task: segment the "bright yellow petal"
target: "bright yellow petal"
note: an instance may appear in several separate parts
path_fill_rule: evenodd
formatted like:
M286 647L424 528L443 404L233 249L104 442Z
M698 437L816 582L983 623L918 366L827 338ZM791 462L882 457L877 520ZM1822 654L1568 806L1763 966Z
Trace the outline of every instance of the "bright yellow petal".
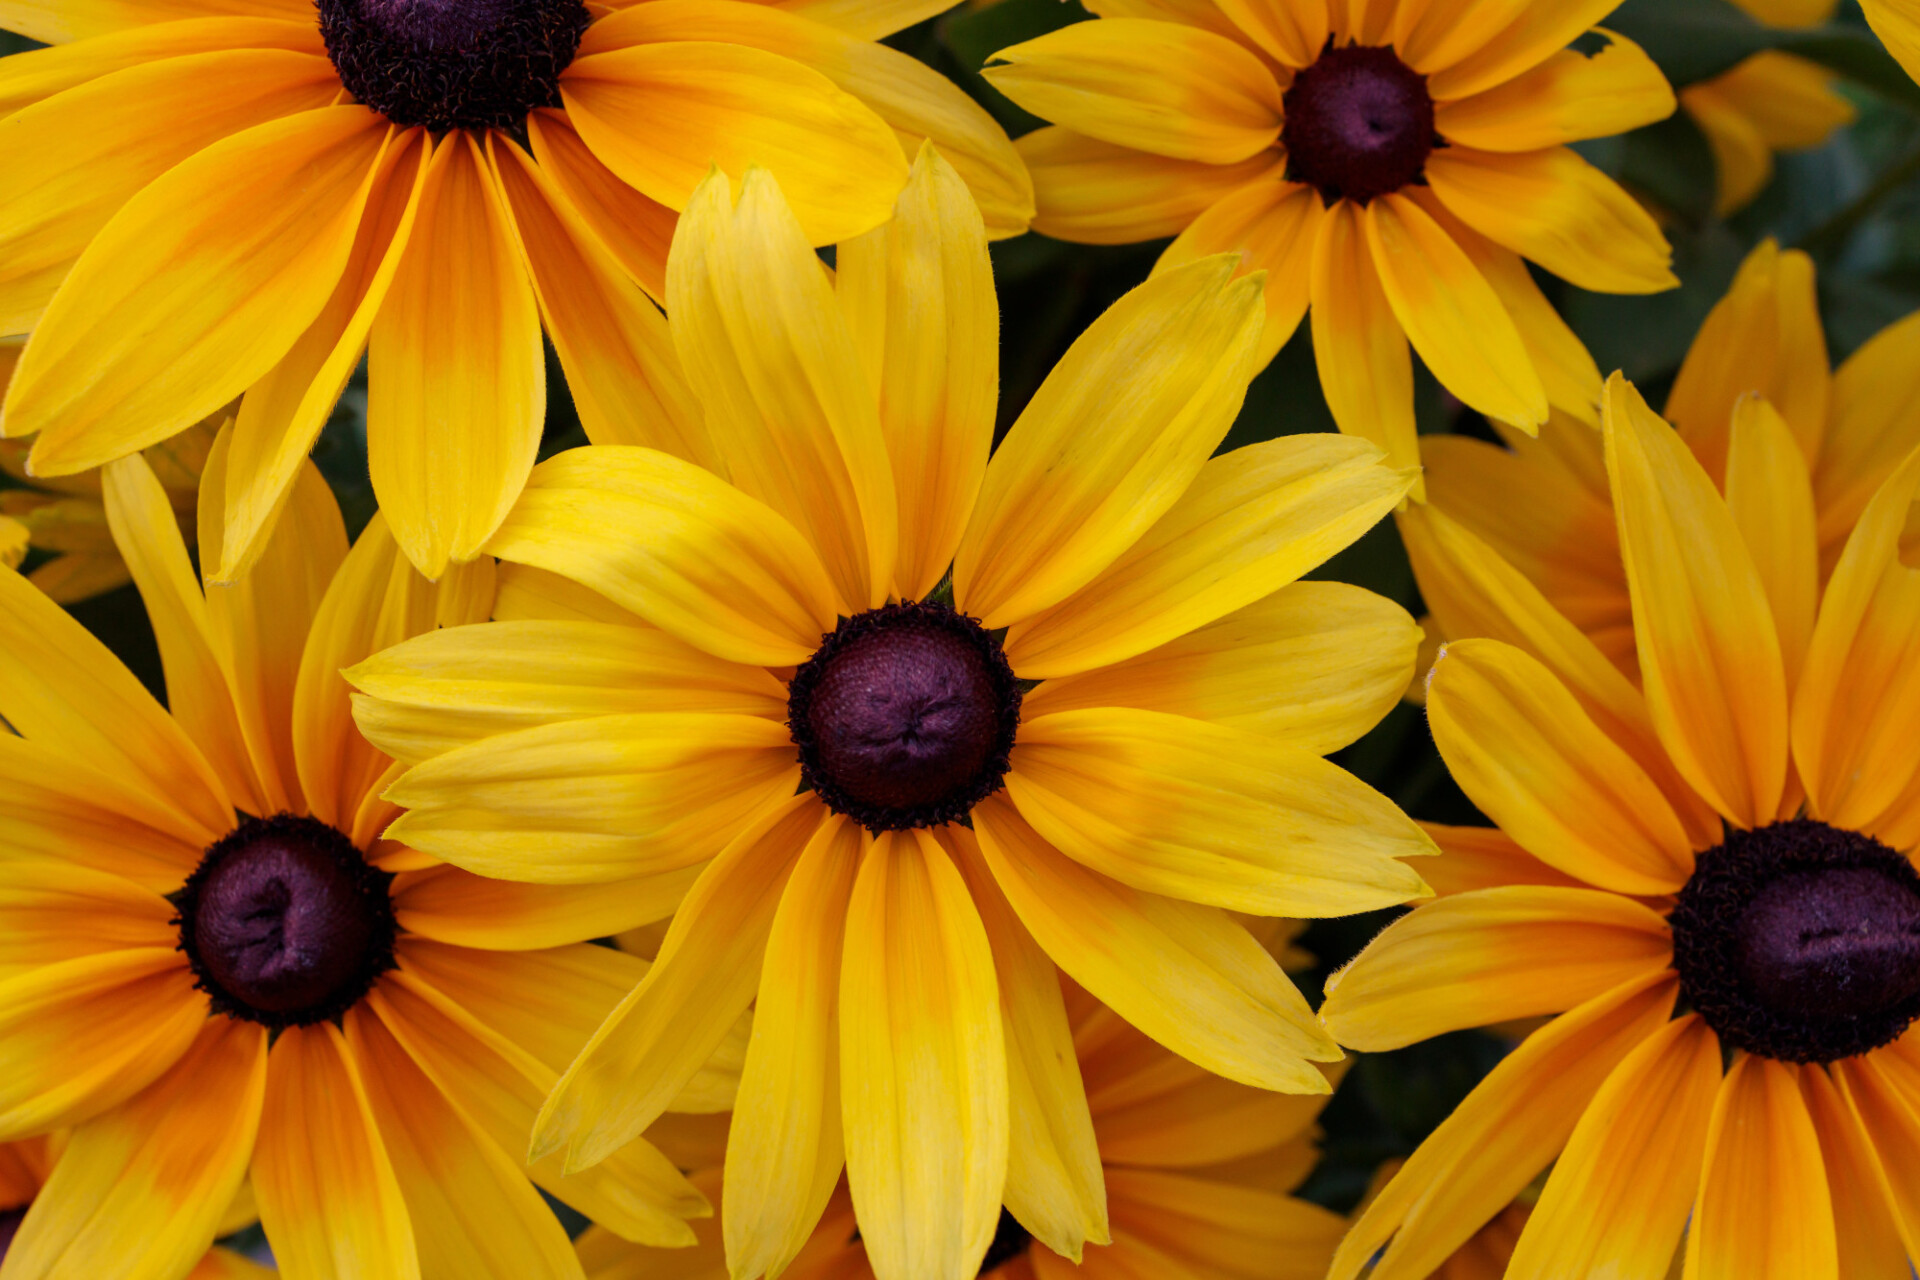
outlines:
M1043 679L1089 671L1133 658L1265 598L1351 544L1406 496L1416 474L1386 468L1378 450L1366 441L1309 433L1252 445L1210 460L1170 510L1097 577L1070 597L1012 627L1005 640L1007 655L1022 678Z
M1362 210L1344 199L1330 208L1321 220L1310 272L1310 319L1314 353L1322 389L1335 421L1343 432L1371 441L1383 451L1391 468L1416 468L1419 456L1413 412L1413 371L1408 340L1389 303L1365 237ZM1423 501L1425 487L1417 482L1411 496Z
M527 128L534 155L541 170L627 274L657 302L664 301L666 261L679 213L640 193L605 166L584 143L563 111L541 107L528 115Z
M264 1028L225 1018L206 1019L192 1047L162 1076L124 1104L76 1128L35 1202L42 1212L30 1214L6 1253L9 1274L23 1280L110 1275L133 1280L170 1280L188 1270L210 1247L224 1209L238 1191L253 1153L267 1077L267 1037Z
M1134 707L1216 722L1271 737L1320 756L1352 744L1399 702L1422 635L1410 616L1396 604L1363 589L1339 583L1297 582L1166 644L1119 663L1044 682L1025 696L1021 712L1028 721L1059 711L1108 706Z
M1267 270L1267 322L1261 339L1262 362L1270 360L1297 330L1310 301L1311 264L1325 203L1311 187L1270 180L1256 180L1234 189L1199 213L1155 262L1155 273L1220 252L1239 253L1242 271Z
M597 446L559 454L536 467L522 498L488 549L500 558L549 570L592 588L662 629L723 660L774 666L797 665L810 657L837 618L837 590L806 538L777 512L690 463L651 451L620 446ZM649 531L643 542L632 535L639 528Z
M754 1021L726 1152L724 1235L728 1265L733 1275L780 1274L806 1244L840 1178L844 1157L840 1103L841 1079L837 1008L849 901L867 839L857 825L835 814L817 829L798 858L773 917L759 979Z
M986 469L997 406L1000 324L984 223L960 176L942 155L925 144L891 222L837 248L837 295L868 378L879 394L879 421L893 472L899 515L899 550L894 575L894 594L904 599L924 598L945 576L970 514Z
M1591 54L1565 48L1525 74L1471 97L1447 102L1436 113L1436 131L1451 143L1494 152L1532 151L1584 139L1610 136L1667 118L1677 107L1674 91L1655 63L1632 40L1604 31L1605 46Z
M1007 626L1060 601L1106 569L1176 503L1227 431L1253 374L1264 313L1259 276L1233 280L1234 260L1221 255L1158 275L1123 297L1079 337L1037 392L993 455L976 509L954 560L955 603L990 627Z
M1526 0L1468 0L1477 11L1456 22L1454 49L1459 59L1441 68L1426 60L1418 69L1429 72L1429 89L1438 101L1446 101L1474 94L1525 74L1568 46L1618 7L1612 0L1569 0L1546 6ZM1487 28L1503 23L1496 32Z
M1469 891L1515 885L1538 885L1562 887L1581 887L1581 882L1534 857L1503 831L1494 827L1461 827L1423 821L1422 826L1440 849L1441 856L1422 865L1422 871L1440 898Z
M1237 28L1283 65L1296 68L1310 65L1320 54L1330 34L1327 11L1330 6L1323 2L1301 4L1270 0L1222 0L1216 6ZM1094 4L1095 10L1104 14L1112 13L1110 4ZM1195 11L1216 8L1214 3L1190 5Z
M716 166L737 185L756 163L773 170L809 242L820 245L854 237L885 221L907 174L907 161L891 128L870 108L817 71L784 56L732 43L673 40L586 52L570 63L561 80L561 95L569 119L593 154L629 185L668 208L685 210L696 188ZM657 127L659 121L673 121L671 130Z
M1764 398L1752 396L1742 399L1734 410L1724 486L1727 504L1762 581L1781 645L1783 665L1789 688L1797 684L1820 598L1819 548L1814 498L1807 462L1784 419Z
M421 1273L407 1207L370 1106L360 1072L338 1027L324 1025L283 1029L268 1056L265 1102L251 1174L262 1218L281 1275L290 1280L328 1280L345 1272L370 1280L419 1280Z
M149 24L213 14L275 17L289 21L311 16L299 0L7 0L0 10L0 26L48 43L75 41Z
M805 534L840 591L841 613L852 614L883 603L893 582L898 533L894 481L872 391L834 292L775 181L766 170L755 168L745 178L736 207L728 178L717 172L692 195L668 265L668 302L674 341L689 382L705 407L714 439L739 491L771 507Z
M1714 80L1690 85L1680 91L1680 103L1706 139L1712 153L1716 174L1715 213L1725 219L1746 206L1771 182L1775 172L1774 155L1752 120L1729 103L1718 91Z
M121 29L72 43L12 55L0 69L0 117L57 94L120 70L190 55L232 49L281 49L324 55L324 46L315 23L251 17L221 16L186 18ZM14 31L17 12L4 24Z
M81 471L167 438L223 406L272 368L320 312L347 264L377 160L391 132L382 120L360 107L328 107L264 124L211 145L142 189L90 243L36 327L8 389L3 430L10 435L38 434L30 464L37 472ZM18 125L25 112L0 126Z
M886 834L867 845L847 911L839 997L841 1096L848 1177L867 1255L879 1280L962 1280L976 1273L995 1232L1008 1162L1009 1107L1006 1052L991 947L964 881L940 843L928 832Z
M1015 145L1033 175L1038 209L1032 227L1053 238L1089 243L1121 244L1176 235L1213 205L1248 186L1281 176L1285 161L1272 152L1262 152L1233 166L1174 159L1118 146L1060 127L1044 127L1022 136Z
M521 564L503 563L498 568L494 619L504 621L594 621L629 627L647 626L639 617L586 586L547 570Z
M1204 1178L1142 1169L1114 1169L1110 1174L1118 1242L1114 1252L1154 1251L1167 1260L1158 1267L1147 1262L1147 1275L1188 1274L1266 1280L1320 1280L1347 1221L1323 1207L1256 1187L1230 1185Z
M1004 798L992 797L973 811L981 850L995 878L1024 925L1059 966L1090 993L1166 1047L1220 1075L1257 1087L1299 1093L1328 1093L1331 1087L1310 1062L1336 1060L1340 1053L1272 957L1232 917L1218 910L1140 892L1087 870L1048 845Z
M1837 129L1853 122L1858 114L1849 99L1837 90L1838 75L1819 64L1782 51L1764 50L1749 57L1709 83L1722 99L1748 119L1766 144L1781 151L1819 147Z
M697 868L685 868L649 877L576 886L521 883L481 877L450 866L440 866L406 878L394 887L394 907L402 928L421 937L468 947L518 951L600 938L668 917L697 877Z
M1872 496L1916 443L1908 429L1912 407L1920 397L1920 316L1911 316L1882 330L1845 361L1832 381L1832 409L1814 468L1814 478L1823 570L1829 570Z
M1618 374L1610 380L1604 414L1608 465L1634 613L1641 670L1655 727L1680 773L1727 818L1749 828L1771 821L1779 807L1788 768L1788 694L1778 635L1763 585L1731 512L1681 438L1646 407L1638 392Z
M1466 640L1445 647L1428 683L1428 710L1435 741L1452 774L1478 808L1536 857L1590 884L1620 893L1654 895L1676 891L1691 873L1693 849L1684 826L1643 768L1595 724L1553 673L1522 650L1494 640Z
M1798 1072L1807 1109L1820 1140L1822 1162L1829 1180L1841 1277L1897 1277L1901 1269L1908 1267L1907 1256L1872 1145L1844 1095L1826 1070L1815 1068Z
M1599 292L1644 294L1675 287L1670 248L1651 215L1610 178L1567 147L1503 154L1456 147L1436 151L1427 164L1426 176L1440 202L1476 231L1577 286Z
M1920 7L1911 0L1864 0L1863 7L1869 22L1888 48L1913 77L1920 78Z
M13 858L31 858L58 868L85 868L123 878L153 893L172 893L199 862L206 846L225 830L208 828L173 805L171 798L156 795L143 780L100 770L63 749L5 734L0 737L0 838ZM91 950L84 930L68 941L81 943L81 953Z
M1715 1098L1722 1082L1719 1041L1697 1015L1686 1015L1655 1032L1614 1070L1583 1113L1522 1235L1507 1274L1514 1280L1537 1280L1568 1275L1612 1275L1624 1280L1661 1280L1668 1272L1692 1207Z
M474 560L516 500L536 457L545 410L546 388L539 315L532 289L515 249L511 218L476 140L461 131L443 137L428 166L414 227L385 302L371 328L368 349L368 471L396 541L422 574L437 580L450 565Z
M1400 859L1433 851L1422 831L1383 797L1336 766L1285 744L1217 724L1127 707L1061 712L1022 723L1006 792L1021 814L1048 843L1090 868L1140 890L1259 915L1328 917L1395 905L1426 894L1417 873Z
M995 53L983 76L996 88L1033 114L1103 141L1172 158L1227 164L1245 160L1271 147L1279 137L1282 110L1280 85L1258 56L1243 45L1201 29L1145 19L1109 18L1071 25Z
M1368 1052L1394 1049L1452 1031L1545 1014L1559 1014L1615 988L1671 966L1673 944L1663 918L1632 899L1593 889L1511 886L1456 894L1424 905L1392 924L1328 982L1320 1017L1341 1044Z
M1706 1161L1687 1239L1686 1275L1693 1280L1839 1280L1836 1233L1829 1189L1817 1135L1797 1079L1802 1067L1758 1057L1737 1056L1715 1100L1708 1132Z
M59 962L124 948L164 948L179 943L178 928L169 924L174 914L166 898L119 876L64 859L29 857L9 862L0 895L0 973L10 976Z
M1552 1021L1504 1058L1411 1157L1360 1218L1335 1255L1330 1280L1355 1280L1365 1265L1386 1245L1372 1280L1415 1280L1428 1276L1519 1193L1563 1149L1583 1113L1615 1067L1669 1021L1678 985L1669 974L1628 983Z

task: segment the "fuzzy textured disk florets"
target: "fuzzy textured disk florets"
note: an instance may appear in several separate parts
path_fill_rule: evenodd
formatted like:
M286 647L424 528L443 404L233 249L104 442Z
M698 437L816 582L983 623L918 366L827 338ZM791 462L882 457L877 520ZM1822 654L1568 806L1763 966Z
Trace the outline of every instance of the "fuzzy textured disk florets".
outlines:
M1381 196L1424 181L1424 168L1433 150L1442 143L1436 131L1435 106L1424 76L1405 65L1391 48L1352 45L1336 48L1331 38L1316 63L1298 72L1284 96L1282 142L1287 152L1287 180L1315 186L1327 202L1345 198L1364 204Z

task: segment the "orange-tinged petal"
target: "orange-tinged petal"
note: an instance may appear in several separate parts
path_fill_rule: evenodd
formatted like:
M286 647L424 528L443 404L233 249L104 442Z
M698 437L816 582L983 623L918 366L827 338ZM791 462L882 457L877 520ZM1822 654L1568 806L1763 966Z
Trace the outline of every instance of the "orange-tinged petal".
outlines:
M1724 485L1727 505L1760 576L1780 640L1783 666L1789 687L1796 686L1821 596L1816 510L1807 461L1786 422L1765 399L1751 395L1741 400L1734 410Z
M892 222L836 248L837 295L866 373L878 394L880 427L892 466L899 516L899 551L894 573L894 595L920 600L938 585L951 564L987 467L996 410L999 356L999 319L984 223L960 175L930 143L923 145Z
M285 20L312 19L303 0L7 0L0 8L0 26L41 41L56 44L104 35L140 26L212 14L273 17Z
M1253 373L1264 316L1258 275L1234 280L1235 261L1223 255L1164 272L1124 296L1081 335L1035 394L990 460L980 498L955 558L955 603L990 627L1007 626L1057 603L1098 576L1177 502L1228 430Z
M395 539L422 574L437 580L451 564L474 560L515 501L535 461L545 410L545 368L537 304L515 246L511 218L476 140L463 131L444 136L429 163L411 236L369 335L367 429L369 471Z
M265 1098L251 1180L279 1272L290 1280L328 1280L345 1272L369 1280L419 1280L421 1273L413 1230L396 1173L383 1143L357 1063L341 1031L331 1024L283 1029L268 1056Z
M514 951L541 948L605 937L668 917L697 877L697 866L635 879L575 886L520 883L477 876L455 867L441 865L405 879L394 886L395 915L403 929L425 938L473 948Z
M1619 893L1654 895L1676 891L1691 873L1693 851L1686 831L1658 788L1632 757L1598 727L1550 670L1523 651L1498 640L1465 640L1446 646L1428 682L1428 711L1436 743L1455 778L1477 806L1535 857L1587 883Z
M616 48L575 58L561 80L561 95L569 120L598 160L648 198L675 210L685 210L696 188L716 166L737 184L756 163L772 169L810 243L824 244L854 237L884 221L907 174L907 160L890 126L874 111L819 72L781 55L731 43L675 40ZM673 121L671 130L627 122Z
M267 1033L259 1026L222 1017L204 1020L194 1044L157 1080L123 1104L79 1126L69 1138L46 1183L6 1253L8 1275L23 1280L112 1275L134 1280L169 1280L184 1273L206 1253L246 1173L260 1123L267 1070Z
M1673 288L1677 282L1670 268L1671 250L1651 215L1612 179L1565 146L1517 153L1496 153L1456 147L1435 151L1425 171L1437 199L1474 230L1579 287L1602 292L1642 294Z
M1172 158L1227 165L1246 160L1271 147L1279 137L1282 110L1280 87L1264 63L1243 45L1201 29L1147 19L1109 18L1069 26L996 52L982 75L996 88L1033 114L1106 142Z
M1007 1059L991 947L964 881L943 846L927 831L888 833L867 844L847 910L839 996L841 1104L849 1182L867 1255L878 1280L962 1279L976 1273L995 1232L1007 1168L1009 1133Z
M1311 264L1325 205L1313 188L1284 182L1255 180L1233 190L1200 212L1156 261L1156 272L1221 252L1239 253L1243 271L1267 270L1267 322L1261 342L1262 360L1270 360L1296 331L1309 305Z
M247 391L233 426L223 479L202 480L202 491L218 499L223 510L219 540L209 546L203 529L201 554L208 562L210 581L231 582L251 567L294 487L309 452L365 350L368 334L397 270L418 210L432 143L426 131L411 130L395 138L376 168L366 210L344 272L320 314L272 369Z
M1174 506L1092 582L1051 608L1012 626L1004 642L1008 656L1021 678L1044 679L1111 666L1173 640L1266 597L1351 544L1406 496L1416 475L1383 467L1380 452L1368 442L1329 434L1305 434L1253 445L1210 459Z
M1456 48L1459 60L1437 69L1430 63L1418 69L1430 72L1429 89L1437 100L1445 101L1477 93L1522 75L1541 64L1605 18L1617 5L1617 0L1566 0L1546 7L1526 0L1469 0L1481 11L1458 23ZM1487 25L1504 17L1508 20L1496 35L1487 31Z
M1287 67L1306 67L1318 57L1329 36L1328 5L1320 0L1305 4L1289 3L1285 0L1218 0L1217 7L1237 28L1259 45L1261 49ZM1107 14L1109 7L1095 4L1095 10Z
M1713 80L1685 86L1678 96L1682 107L1707 140L1714 162L1716 183L1715 212L1726 218L1750 203L1771 181L1776 170L1773 153L1753 121L1724 98Z
M263 124L221 140L179 164L128 201L88 246L38 323L8 389L3 428L10 436L38 433L29 462L36 472L71 474L163 440L220 408L269 371L319 313L346 266L374 171L391 129L378 117L360 107L327 107Z
M712 435L738 489L791 521L818 552L840 594L841 614L852 614L884 603L892 583L899 536L894 480L873 394L844 314L781 189L766 169L751 168L735 203L726 175L717 172L692 195L668 267L668 301L674 342L689 382L707 410Z
M1604 415L1608 466L1634 613L1640 665L1654 726L1680 773L1727 818L1748 828L1772 821L1784 792L1788 760L1788 695L1780 644L1764 587L1729 508L1682 439L1648 409L1637 391L1617 373L1609 382Z
M500 558L559 573L600 593L677 637L723 660L779 667L805 662L836 623L838 600L834 583L806 538L782 515L700 468L654 451L621 446L596 446L559 454L536 467L525 493L488 548ZM641 527L650 533L641 544L629 532Z
M1503 831L1494 827L1462 827L1423 821L1422 826L1439 847L1441 856L1423 865L1423 874L1440 898L1474 890L1514 885L1538 885L1580 888L1581 882L1534 857Z
M9 863L0 893L0 972L7 976L105 951L129 948L164 948L179 942L178 928L169 925L174 913L165 897L119 876L66 860L30 856Z
M72 43L12 55L0 68L0 117L57 94L120 70L189 55L235 49L280 49L323 55L324 47L316 24L269 18L225 16L188 18L123 29Z
M1130 1259L1141 1255L1146 1274L1230 1276L1237 1280L1321 1280L1326 1263L1348 1222L1325 1208L1262 1188L1155 1170L1115 1169L1109 1175L1114 1204L1116 1253L1125 1250ZM1151 1260L1157 1252L1164 1261L1156 1267Z
M594 1033L543 1106L533 1132L532 1155L535 1160L567 1146L569 1169L588 1168L632 1140L666 1109L685 1082L693 1076L753 998L772 921L794 863L827 814L814 796L801 794L768 809L717 856L687 895L647 976Z
M1111 144L1062 127L1048 126L1024 135L1014 144L1031 172L1038 202L1033 228L1050 237L1086 243L1121 244L1176 235L1210 207L1247 187L1261 187L1263 179L1279 179L1284 169L1284 158L1264 151L1232 166L1174 159Z
M1394 1049L1452 1031L1566 1010L1671 965L1672 939L1661 915L1626 897L1593 889L1517 885L1459 893L1421 906L1391 925L1330 980L1320 1018L1341 1044L1366 1051Z
M1331 1088L1310 1061L1336 1061L1340 1053L1269 953L1236 920L1220 910L1139 892L1084 868L1047 844L1003 797L991 797L973 811L982 854L1021 921L1062 970L1133 1025L1177 1053L1223 1076L1257 1087L1299 1093L1327 1093Z
M822 823L801 852L774 913L759 978L754 1018L726 1153L724 1234L728 1265L734 1275L780 1274L806 1245L840 1178L844 1157L840 1100L841 1080L837 1011L849 901L864 848L872 843L853 822L835 814Z
M1636 980L1592 1000L1536 1031L1511 1052L1422 1144L1360 1218L1335 1254L1330 1280L1354 1280L1383 1246L1387 1248L1371 1276L1381 1280L1412 1280L1429 1275L1518 1194L1563 1149L1583 1113L1616 1066L1668 1022L1678 988L1672 974Z
M1920 399L1920 316L1910 316L1882 330L1847 359L1833 377L1831 408L1818 456L1813 463L1823 570L1829 569L1874 493L1915 444L1906 425Z
M1494 152L1530 151L1579 140L1627 132L1670 116L1677 106L1674 91L1656 64L1635 43L1611 32L1599 32L1606 44L1594 54L1564 48L1530 71L1473 96L1444 103L1436 113L1436 130L1451 143Z
M1612 1275L1624 1280L1660 1280L1667 1276L1692 1206L1721 1074L1720 1044L1698 1015L1687 1015L1658 1030L1621 1062L1585 1109L1521 1237L1507 1274L1514 1280L1535 1280L1568 1275Z
M1322 389L1335 421L1343 432L1371 441L1383 451L1391 468L1416 468L1419 457L1413 410L1413 376L1409 344L1384 290L1363 230L1363 211L1344 199L1331 207L1321 219L1310 271L1310 318L1314 352ZM1411 496L1424 500L1424 486L1417 482Z
M67 749L10 735L0 735L0 838L11 857L106 872L159 894L175 891L200 860L207 845L225 831L205 826L142 780L95 768Z
M1830 1186L1841 1277L1895 1277L1908 1266L1907 1255L1872 1144L1841 1090L1825 1069L1811 1068L1798 1072L1806 1106L1820 1140L1821 1157Z
M1858 114L1850 101L1838 90L1836 73L1815 62L1779 50L1761 50L1709 82L1722 99L1748 119L1768 146L1784 150L1819 147L1835 130L1853 122ZM1832 6L1822 6L1825 11L1806 25L1814 25L1832 15Z
M1706 1160L1686 1246L1686 1275L1693 1280L1839 1280L1834 1213L1818 1138L1797 1077L1803 1067L1744 1054L1736 1058L1715 1099L1707 1139Z
M657 302L664 302L666 262L678 217L677 211L641 194L603 164L582 140L563 111L541 107L528 115L527 127L532 150L541 170L627 274Z

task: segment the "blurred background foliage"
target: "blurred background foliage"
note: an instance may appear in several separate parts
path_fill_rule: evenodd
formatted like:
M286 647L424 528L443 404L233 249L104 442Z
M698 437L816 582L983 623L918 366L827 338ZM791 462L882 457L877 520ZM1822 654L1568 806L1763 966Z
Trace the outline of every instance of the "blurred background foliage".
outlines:
M1539 273L1540 283L1590 349L1603 372L1621 368L1659 405L1693 336L1748 251L1766 237L1806 250L1818 264L1821 309L1835 366L1876 331L1920 308L1920 90L1885 53L1850 0L1825 24L1801 30L1768 29L1728 0L1627 0L1604 25L1642 45L1678 89L1706 81L1762 49L1787 51L1831 69L1859 118L1817 148L1776 154L1773 177L1752 202L1728 219L1716 215L1716 169L1707 138L1685 110L1656 125L1578 148L1656 211L1673 245L1680 289L1643 298L1590 294ZM1342 1212L1356 1205L1382 1161L1407 1155L1497 1061L1507 1046L1493 1035L1472 1031L1358 1061L1324 1116L1325 1154L1305 1193ZM993 246L1002 317L1000 429L1004 432L1073 339L1116 298L1145 279L1165 242L1116 247L1074 245L1031 233ZM997 49L1092 16L1076 0L975 0L887 41L959 82L1018 136L1042 123L997 94L978 73ZM1456 823L1484 822L1446 775L1419 708L1403 704L1339 761L1419 818ZM1254 383L1223 450L1292 433L1332 431L1305 325ZM364 460L364 368L341 400L315 454L356 533L375 509ZM1315 575L1359 583L1423 613L1407 560L1390 520ZM76 606L75 613L158 691L159 661L137 594L124 588ZM1313 924L1302 941L1318 962L1301 984L1317 1003L1323 981L1393 917L1376 915ZM1495 439L1483 419L1443 392L1416 362L1418 420L1422 433L1459 432ZM545 454L586 442L557 363L549 350ZM33 46L0 32L0 55Z

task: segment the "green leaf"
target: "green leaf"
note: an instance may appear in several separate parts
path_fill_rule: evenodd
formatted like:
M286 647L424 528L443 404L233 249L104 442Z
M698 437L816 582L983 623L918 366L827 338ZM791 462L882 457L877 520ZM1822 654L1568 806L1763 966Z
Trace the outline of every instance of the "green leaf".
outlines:
M1605 26L1634 41L1644 49L1677 88L1716 76L1755 52L1774 47L1789 34L1767 28L1727 0L1627 0L1607 20Z
M997 51L1094 16L1075 0L1004 0L1000 3L954 16L944 24L944 40L966 71L978 71Z

